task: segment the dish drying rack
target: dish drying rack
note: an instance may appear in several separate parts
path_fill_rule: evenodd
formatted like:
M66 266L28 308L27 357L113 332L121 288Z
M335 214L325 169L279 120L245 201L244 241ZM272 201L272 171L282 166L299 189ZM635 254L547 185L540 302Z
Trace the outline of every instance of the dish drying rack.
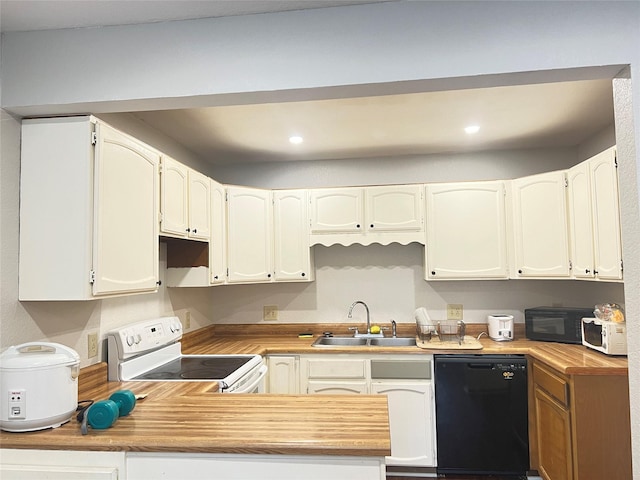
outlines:
M416 344L419 348L428 349L443 349L448 350L471 349L483 349L482 345L476 338L466 335L466 325L462 320L454 321L431 321L425 307L420 307L413 313L416 321Z
M434 324L416 324L416 330L417 336L419 341L425 343L437 340L441 343L456 343L461 346L465 338L466 327L464 322L460 320L457 321L438 321Z

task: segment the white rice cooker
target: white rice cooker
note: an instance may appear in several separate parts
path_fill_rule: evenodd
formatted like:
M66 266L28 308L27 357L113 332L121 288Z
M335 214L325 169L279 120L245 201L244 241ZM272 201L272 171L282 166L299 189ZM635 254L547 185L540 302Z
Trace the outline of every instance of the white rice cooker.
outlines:
M57 343L32 342L10 347L0 355L0 429L12 432L24 432L57 427L70 420L77 408L78 394L79 354L72 349Z

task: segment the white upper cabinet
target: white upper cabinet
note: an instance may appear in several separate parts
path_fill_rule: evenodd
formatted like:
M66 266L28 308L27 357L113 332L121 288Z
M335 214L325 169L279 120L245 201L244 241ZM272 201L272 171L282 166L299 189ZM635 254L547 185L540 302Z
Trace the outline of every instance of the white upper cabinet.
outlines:
M226 192L224 186L210 179L211 191L211 233L209 243L209 271L211 284L220 284L225 282L226 278L226 200L225 196Z
M274 266L274 281L311 281L314 277L314 271L309 239L308 190L276 190L272 192L273 198L273 204Z
M569 212L573 274L577 278L608 280L622 280L622 259L617 170L615 147L613 147L575 166L568 171L569 192Z
M594 278L595 274L594 261L593 220L591 200L591 185L589 169L587 162L583 162L568 170L567 174L568 186L568 196L570 239L572 270L573 275L577 278Z
M229 186L227 190L228 200L227 206L228 220L228 234L227 253L228 279L229 283L244 282L269 282L272 277L272 220L271 191L245 187Z
M161 193L161 233L171 236L196 240L208 240L210 235L210 179L204 175L189 168L164 154L162 158Z
M391 185L371 187L353 187L330 189L311 189L311 243L327 246L338 243L346 246L355 243L366 245L373 243L388 244L394 242L406 244L414 241L424 243L424 209L421 185Z
M366 229L371 232L396 232L411 231L416 232L423 231L423 223L424 209L422 199L421 185L393 185L387 186L366 187L365 191L366 199Z
M349 187L334 189L319 189L311 190L311 233L359 233L363 231L364 215L364 193L362 188Z
M25 120L22 127L20 249L19 300L85 300L104 296L157 291L158 276L159 153L130 137L88 116L80 117Z
M526 277L551 278L568 277L570 273L568 239L567 208L566 203L566 176L564 171L555 171L512 180L513 208L513 231L515 263L514 268L514 277L519 278Z
M491 181L489 182L467 182L443 184L431 184L426 186L426 272L426 280L451 279L504 279L509 277L507 257L507 232L505 206L506 191L504 181Z

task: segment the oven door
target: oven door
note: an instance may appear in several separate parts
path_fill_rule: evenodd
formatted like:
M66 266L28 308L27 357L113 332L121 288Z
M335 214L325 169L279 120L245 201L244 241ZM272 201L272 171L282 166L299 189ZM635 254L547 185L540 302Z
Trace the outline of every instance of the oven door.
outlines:
M235 394L246 393L265 393L265 379L268 369L266 365L263 364L254 369L235 383L226 387L221 390L222 393L231 393Z

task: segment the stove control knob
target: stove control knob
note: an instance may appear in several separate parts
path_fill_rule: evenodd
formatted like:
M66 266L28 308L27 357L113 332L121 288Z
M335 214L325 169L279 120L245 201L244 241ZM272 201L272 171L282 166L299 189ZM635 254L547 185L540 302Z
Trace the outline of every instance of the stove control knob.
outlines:
M139 344L142 340L142 338L140 334L138 334L140 333L136 334L135 339L135 344Z
M172 322L170 326L171 332L174 333L178 332L181 328L181 324L178 322Z
M134 343L134 337L133 335L129 335L126 337L126 341L128 346L132 346Z

